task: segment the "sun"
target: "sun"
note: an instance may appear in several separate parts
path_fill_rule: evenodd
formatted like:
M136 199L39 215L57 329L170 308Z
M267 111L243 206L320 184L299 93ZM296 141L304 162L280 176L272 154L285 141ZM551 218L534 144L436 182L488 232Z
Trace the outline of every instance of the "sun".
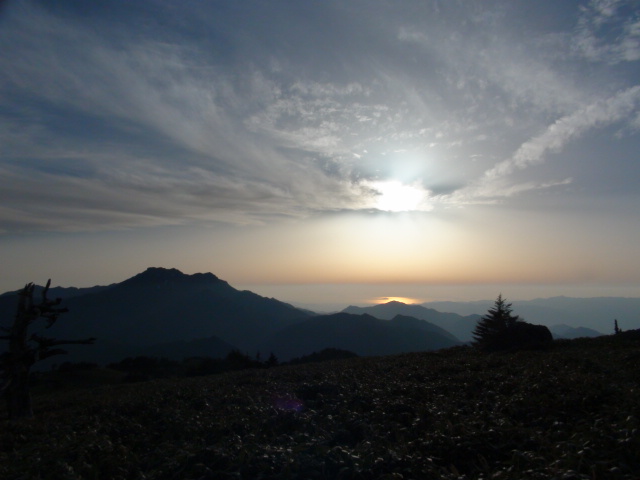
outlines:
M426 196L425 190L414 185L407 185L397 181L381 181L370 184L378 193L376 200L375 207L379 210L391 212L399 212L420 210L423 202Z
M389 296L387 297L378 297L372 300L371 299L371 303L378 304L385 304L391 302L400 302L409 305L419 304L423 301L414 298L404 297Z

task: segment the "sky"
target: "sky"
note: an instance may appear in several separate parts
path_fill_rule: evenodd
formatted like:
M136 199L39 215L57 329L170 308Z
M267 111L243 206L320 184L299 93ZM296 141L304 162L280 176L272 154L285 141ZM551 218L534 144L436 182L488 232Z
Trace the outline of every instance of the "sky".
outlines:
M0 1L0 291L14 290L29 282L81 287L119 282L152 266L178 269L186 273L211 272L235 286L303 306L328 309L400 298L410 301L491 299L501 293L511 300L551 296L640 296L640 3L636 0L398 0L245 0L241 1L101 0Z

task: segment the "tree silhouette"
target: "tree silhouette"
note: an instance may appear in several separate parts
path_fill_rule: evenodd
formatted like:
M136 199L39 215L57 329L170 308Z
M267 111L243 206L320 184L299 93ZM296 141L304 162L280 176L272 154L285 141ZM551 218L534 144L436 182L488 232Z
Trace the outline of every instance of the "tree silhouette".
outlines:
M265 363L266 366L269 367L274 367L279 365L279 361L278 359L272 351L270 354L270 355Z
M495 302L493 308L489 309L487 314L478 321L473 333L474 340L474 345L479 348L485 350L491 350L499 347L497 342L503 340L504 334L508 329L513 327L519 319L519 316L512 314L512 303L507 303L500 293Z
M29 327L40 318L44 319L47 323L46 328L52 327L61 314L67 312L68 308L60 308L61 299L51 300L47 299L47 295L51 282L50 278L42 292L42 300L38 303L34 302L33 296L35 287L34 283L29 283L20 291L16 316L10 329L3 329L6 334L0 336L0 339L9 341L8 350L0 356L0 366L2 373L2 381L0 389L4 394L6 399L9 418L31 417L33 415L29 387L29 377L31 368L36 362L58 354L67 354L65 350L53 347L68 344L91 344L95 342L94 338L79 340L58 340L41 336L35 333L28 337Z

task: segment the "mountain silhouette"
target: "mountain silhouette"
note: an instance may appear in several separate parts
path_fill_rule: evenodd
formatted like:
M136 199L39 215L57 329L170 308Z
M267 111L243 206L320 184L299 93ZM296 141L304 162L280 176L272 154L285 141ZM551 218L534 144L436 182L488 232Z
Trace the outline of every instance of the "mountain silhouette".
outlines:
M51 287L48 292L48 298L53 299L57 298L66 299L90 293L95 293L110 288L110 286L95 286L93 287L78 288L76 287ZM0 300L4 297L10 297L14 298L22 289L7 292L0 294ZM41 298L43 287L36 285L34 289L34 298Z
M585 327L600 332L613 333L614 319L617 319L622 329L631 329L640 327L638 320L638 313L640 309L640 298L611 297L576 298L559 296L548 298L542 298L531 300L517 300L512 302L515 313L529 322L545 325L551 328L555 325L564 324L574 328ZM452 312L462 315L473 313L485 313L493 304L493 300L469 302L429 302L423 305L444 312Z
M359 314L368 314L383 320L389 320L398 315L411 317L425 321L437 328L440 333L445 333L452 336L457 341L467 342L472 340L472 332L481 316L476 314L464 316L453 313L443 313L433 309L413 304L407 304L397 301L391 301L386 303L368 307L362 307L350 306L342 311L346 313Z
M191 357L204 357L221 358L225 357L232 351L238 349L217 337L213 337L184 341L171 342L153 345L142 349L139 353L145 356L154 357L162 357L174 360L180 360Z
M77 338L94 337L98 339L96 346L80 348L69 348L87 360L93 355L100 361L113 361L154 345L189 341L214 337L244 351L253 351L262 340L281 328L308 318L310 314L278 300L263 297L251 292L237 290L211 273L187 275L175 269L150 268L145 271L122 282L94 292L68 298L62 304L70 310L62 316L46 335L58 338ZM3 319L12 319L16 308L15 294L0 298L0 310L9 313Z
M554 325L549 328L555 339L556 338L573 339L578 338L591 337L595 337L603 335L601 332L591 329L584 327L573 327L563 324L559 325Z
M442 308L460 313L446 313L420 305L409 305L395 301L369 307L351 307L332 315L318 315L272 298L266 298L249 291L239 291L212 273L185 274L176 269L152 268L113 285L84 288L50 288L49 298L63 297L62 306L69 309L45 335L61 339L98 338L97 344L90 346L69 346L70 355L64 361L93 361L105 363L136 355L163 356L177 359L188 356L224 357L233 348L252 356L259 351L266 355L273 351L282 361L330 348L348 350L363 356L438 349L469 341L479 318L491 306L491 302L441 302ZM633 328L635 316L640 307L640 299L610 297L589 299L555 298L516 303L513 310L527 320L550 326L557 337L595 336L600 332L582 326L604 319L612 325L616 317L624 331ZM0 294L0 326L9 327L16 313L17 291ZM40 295L42 287L37 287L36 296ZM44 321L37 325L44 329Z
M461 343L455 336L435 324L406 315L398 315L386 321L367 315L354 315L346 313L318 316L275 299L262 297L252 292L237 290L211 273L185 274L178 270L152 267L122 282L101 288L95 287L85 291L64 289L69 295L62 304L69 309L48 333L59 338L76 338L95 337L99 341L92 347L70 346L69 351L73 353L72 361L94 361L105 363L136 355L161 356L176 359L192 356L224 357L233 348L252 355L257 352L274 352L281 361L329 348L353 351L359 355L384 355L404 352L440 349ZM15 310L15 294L0 298L0 310L3 304Z
M277 332L265 343L265 347L274 351L279 358L285 360L328 348L334 348L353 352L361 356L375 356L409 352L435 350L461 344L448 332L441 332L434 326L422 320L409 317L398 316L390 320L382 320L367 314L353 314L342 312L337 314L315 316L299 323L285 327Z

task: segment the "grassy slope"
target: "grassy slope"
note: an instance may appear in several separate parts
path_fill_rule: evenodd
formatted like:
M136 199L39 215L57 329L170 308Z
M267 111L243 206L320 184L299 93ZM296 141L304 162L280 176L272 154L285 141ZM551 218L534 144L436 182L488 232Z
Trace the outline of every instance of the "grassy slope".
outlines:
M37 415L33 420L0 424L0 478L130 479L319 478L361 479L422 478L602 479L635 478L640 468L640 342L612 337L556 342L551 351L484 355L467 348L378 358L361 358L335 362L239 372L215 376L111 386L38 395L35 404Z

